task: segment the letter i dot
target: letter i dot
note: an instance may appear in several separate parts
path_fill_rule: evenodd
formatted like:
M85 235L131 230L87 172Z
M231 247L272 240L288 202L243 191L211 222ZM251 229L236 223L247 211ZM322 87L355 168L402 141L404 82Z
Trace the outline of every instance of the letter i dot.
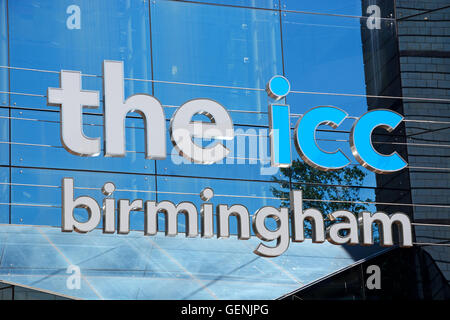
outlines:
M291 151L290 128L290 118L289 105L273 103L275 104L269 104L269 108L268 112L269 116L270 143L271 149L271 165L275 167L287 167L291 166ZM290 90L290 86L289 82L284 76L276 75L270 79L266 86L266 91L268 95L276 101L278 101L286 96Z

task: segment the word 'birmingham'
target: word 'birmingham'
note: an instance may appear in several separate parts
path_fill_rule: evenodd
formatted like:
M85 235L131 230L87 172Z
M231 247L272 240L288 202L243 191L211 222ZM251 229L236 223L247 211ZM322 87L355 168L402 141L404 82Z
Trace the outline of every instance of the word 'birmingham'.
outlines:
M302 190L295 190L290 192L290 215L288 208L266 206L261 208L251 215L245 206L238 204L230 206L223 204L218 204L214 215L213 203L207 203L214 195L214 191L210 188L205 188L200 194L200 198L205 202L200 205L201 238L210 238L214 237L214 216L216 216L217 238L228 238L230 234L230 217L235 215L237 222L237 236L239 240L248 240L251 236L251 225L255 236L264 241L277 241L273 247L260 242L253 252L258 255L266 257L275 257L280 255L288 249L290 237L293 242L301 242L305 240L304 229L305 220L310 222L312 231L312 242L322 243L326 240L333 244L364 245L373 245L373 223L377 224L379 228L380 246L393 246L393 225L397 224L399 237L399 245L403 247L412 247L412 231L410 219L404 213L396 213L391 215L381 212L372 213L368 212L360 212L357 217L351 212L343 210L337 211L327 215L332 220L337 221L325 229L323 214L315 208L303 209ZM165 236L176 236L178 232L177 220L180 213L186 217L185 237L197 237L199 233L199 212L196 206L191 202L182 202L177 205L169 201L145 201L138 199L132 201L125 199L117 200L117 220L116 216L116 200L110 197L115 190L115 185L110 182L105 183L102 189L103 194L107 196L103 201L102 209L94 198L87 196L80 196L74 200L74 182L72 178L62 178L62 231L67 232L77 231L83 233L92 231L98 226L103 217L103 233L109 233L128 234L130 230L130 211L144 211L144 236L156 235L158 231L158 214L163 213L165 220ZM81 222L74 218L74 208L85 208L89 214L87 221ZM274 231L266 227L265 221L270 218L277 222L277 227Z
M135 94L124 100L124 80L123 61L103 61L104 121L104 156L109 157L122 157L126 156L125 143L125 118L129 112L138 112L144 119L146 158L158 160L166 158L166 126L164 109L158 99L148 94ZM211 164L221 161L231 152L219 140L232 140L234 136L233 122L226 108L214 100L202 98L190 100L179 107L174 114L170 122L170 138L177 152L190 161L200 164ZM101 152L101 137L92 138L85 136L83 131L82 108L97 108L99 104L99 91L82 89L80 72L62 70L60 74L60 88L48 88L47 97L49 105L61 106L61 141L65 149L73 154L81 156L98 156ZM299 156L308 164L322 171L337 170L351 164L350 160L341 149L331 152L326 152L319 147L315 138L317 128L321 125L326 125L336 128L349 116L346 112L334 106L319 106L311 109L303 114L297 122L294 132L294 143ZM368 112L355 121L351 130L349 140L351 150L354 157L362 166L376 173L389 173L401 170L407 166L406 162L396 151L389 155L380 154L372 145L372 133L375 128L382 128L391 133L401 122L404 118L393 110L377 109ZM275 167L288 167L292 165L291 152L290 114L288 105L275 103L289 93L290 85L287 79L281 76L274 76L266 86L267 95L276 101L269 105L268 113L270 134L271 165ZM196 144L195 139L213 140L206 146ZM210 121L194 121L195 115L205 115Z

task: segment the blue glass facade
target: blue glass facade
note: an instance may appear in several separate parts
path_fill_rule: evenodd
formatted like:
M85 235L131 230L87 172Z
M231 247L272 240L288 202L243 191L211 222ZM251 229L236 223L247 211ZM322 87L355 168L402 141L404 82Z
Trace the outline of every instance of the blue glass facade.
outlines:
M105 197L100 190L105 182L112 181L116 184L115 199L169 200L175 203L189 201L200 207L199 192L208 186L214 189L213 205L242 203L252 213L264 206L279 207L288 204L288 191L303 188L307 206L320 208L326 214L341 208L393 213L403 209L410 215L411 202L408 178L402 186L380 183L375 174L359 164L353 156L349 144L349 132L355 119L375 107L370 99L373 74L368 71L368 65L376 70L383 52L396 52L397 24L394 18L394 8L383 1L372 1L382 7L380 29L369 29L366 1L232 0L177 1L159 0L42 0L16 1L0 0L0 234L5 239L9 224L17 225L12 234L22 233L32 241L40 237L36 232L56 238L55 246L69 246L73 240L76 253L67 253L96 284L87 291L78 293L63 287L68 260L48 252L48 258L35 256L32 244L28 248L32 261L21 261L12 249L17 243L3 242L4 249L11 245L12 255L0 262L0 280L17 281L39 288L39 283L31 279L49 276L40 270L53 263L58 275L49 277L43 288L81 298L134 298L120 288L131 290L141 284L131 279L135 270L145 270L139 276L146 277L145 269L159 266L156 277L171 279L154 284L161 295L149 290L136 298L210 298L209 290L219 298L275 298L375 253L380 247L355 252L345 247L328 245L322 268L316 275L304 275L313 269L303 257L322 248L320 244L292 244L289 258L279 257L274 270L284 269L287 278L271 280L287 284L272 295L257 295L257 291L267 291L271 284L258 284L264 273L253 279L238 274L233 286L203 287L207 281L245 264L250 257L243 253L245 245L252 256L253 245L242 244L230 258L235 264L226 265L227 270L207 271L224 262L216 261L215 265L199 267L207 258L221 253L197 253L189 239L176 240L179 250L187 250L191 255L169 254L175 262L162 253L172 249L160 234L156 240L135 240L144 228L143 211L132 211L130 221L133 237L116 235L100 241L100 229L95 236L59 234L61 225L61 179L68 176L75 179L75 196L89 195L101 203ZM232 151L222 162L209 165L192 164L177 153L167 135L167 159L151 160L145 158L144 123L138 113L129 113L126 122L126 157L118 158L77 156L67 152L60 140L60 107L47 105L47 88L59 88L60 70L76 70L82 73L82 89L100 91L100 107L83 111L83 129L86 136L104 138L102 67L104 59L124 62L125 98L138 93L154 95L164 107L167 131L173 114L183 103L196 98L210 98L224 106L232 116L236 137L225 145ZM320 149L330 152L339 148L352 160L347 169L334 174L311 170L293 148L294 127L300 115L317 106L337 106L351 115L337 130L325 125L319 127L316 136ZM291 116L291 157L296 163L292 170L270 167L270 151L268 131L268 106L270 101L264 88L273 75L283 75L290 81L291 91L280 103L289 105ZM195 275L200 278L199 294L190 295L174 290L178 280L174 273ZM407 158L405 150L398 146L405 142L401 127L385 139L381 137L375 144L386 144ZM114 274L122 273L111 290L102 282L102 277L115 277L91 271L110 262ZM102 261L84 263L94 254L101 254L103 247L121 252ZM158 241L159 257L145 261L147 241ZM394 109L401 99L381 97L379 107ZM138 261L132 266L113 265L119 257ZM235 291L252 281L256 287L239 295ZM79 220L88 219L84 209L75 209L75 215ZM383 49L367 46L380 38L385 40ZM376 92L380 96L401 96L401 92ZM185 220L178 216L179 232L185 232ZM92 253L82 252L89 241L94 241ZM207 240L211 246L223 246L219 240ZM236 234L237 222L232 218L231 233ZM380 190L389 192L392 198L380 197ZM273 263L255 255L260 263L269 265ZM328 258L345 253L344 260ZM199 248L208 248L202 241L197 240ZM7 267L11 263L18 266L18 270ZM161 217L160 231L164 231L164 222ZM104 291L100 296L95 294L96 289ZM163 264L172 264L176 272Z
M41 195L51 192L40 187L28 192L28 197L14 184L20 180L25 168L34 168L25 179L40 181L45 173L41 169L62 169L70 171L75 180L81 183L82 171L89 171L93 188L103 181L99 172L125 173L133 180L146 178L147 186L127 185L127 189L139 190L158 199L175 187L180 194L198 192L193 186L210 185L218 194L255 196L254 207L281 203L272 195L273 177L288 180L280 171L269 167L270 154L267 125L268 96L262 89L273 75L284 74L290 80L292 92L285 99L290 106L293 126L299 115L314 106L323 105L343 106L350 115L357 116L366 112L363 54L361 47L361 28L364 18L315 15L298 12L281 12L274 7L275 3L254 2L222 5L168 1L76 2L80 9L80 29L68 29L70 14L65 11L73 2L32 1L8 3L9 45L2 58L10 61L10 69L2 68L2 72L9 73L9 81L2 82L12 93L9 111L11 119L3 119L4 165L11 164L11 194L14 203L34 203L60 205L58 198L48 204ZM102 157L84 158L70 154L62 146L59 137L59 107L48 106L46 100L47 87L59 87L59 70L79 70L83 73L82 89L102 91L102 64L104 60L124 60L125 97L138 93L152 94L163 103L168 123L176 107L191 99L203 97L216 100L229 110L236 130L236 139L227 146L234 150L222 163L207 166L188 163L172 149L165 160L153 161L144 158L143 121L132 113L126 120L126 157L114 159ZM351 120L338 133L325 129L318 133L323 149L334 150L338 145L351 158L351 152L346 141ZM88 137L103 137L103 107L85 111L83 130ZM16 215L18 208L12 208L10 218L13 223L32 221L46 225L59 226L59 215L49 214L55 220L28 218L25 207ZM364 187L375 188L374 174L361 167L366 176ZM323 92L357 94L361 97L314 94ZM380 32L394 33L394 28L389 26ZM292 147L292 159L300 159ZM286 3L287 8L300 9L295 5ZM221 178L230 179L230 189ZM59 179L67 172L57 170ZM176 178L176 185L164 183ZM332 40L328 38L330 31L334 33ZM55 179L51 185L59 185Z

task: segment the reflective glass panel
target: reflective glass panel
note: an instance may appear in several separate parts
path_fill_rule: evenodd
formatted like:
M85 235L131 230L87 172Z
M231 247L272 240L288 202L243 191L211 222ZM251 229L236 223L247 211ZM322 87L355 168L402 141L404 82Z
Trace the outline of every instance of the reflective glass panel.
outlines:
M343 17L338 17L287 12L283 19L283 47L286 76L291 84L291 93L287 96L287 100L291 106L291 113L301 114L314 106L329 105L339 107L352 116L359 116L368 111L366 96L366 87L372 78L373 74L365 72L369 64L381 62L371 58L374 53L371 49L370 42L380 38L395 39L395 25L390 21L382 21L380 30L368 30L365 24L366 19ZM395 49L395 43L389 40L384 53L392 55L391 51ZM396 96L401 96L399 91Z
M9 91L9 87L8 70L6 67L8 67L8 44L7 23L6 0L0 0L0 92L0 105L8 105L8 96L7 92Z
M280 0L202 0L198 1L191 1L194 2L199 2L207 4L214 4L232 6L240 6L256 8L265 8L269 9L278 8L278 1ZM189 0L188 1L185 2L189 2Z
M35 0L26 2L10 1L9 4L11 65L15 67L38 69L43 71L13 70L11 74L12 91L46 96L47 87L59 87L59 73L49 73L44 71L77 70L85 74L98 76L102 74L102 64L104 60L117 60L124 61L124 75L128 78L151 79L150 44L148 9L148 2L139 0L123 1L110 1L106 0L94 1L83 0L74 2L70 0L56 1L43 1ZM45 98L15 95L12 102L14 106L22 107L59 110L59 107L47 107ZM126 81L126 96L135 93L151 93L150 82ZM83 77L83 89L98 90L102 88L101 78L91 77ZM95 112L102 112L99 108Z
M10 191L9 168L4 167L0 167L0 223L9 223L10 211L9 207L10 197Z
M12 124L12 163L22 166L42 167L49 168L82 169L101 171L128 172L149 174L154 172L154 160L145 159L145 149L143 123L143 119L127 118L125 124L126 148L127 152L125 157L110 158L104 157L103 152L97 157L83 157L72 154L62 146L60 135L60 112L49 112L13 109L12 112L13 117ZM103 117L95 115L85 115L83 121L83 131L86 136L94 138L99 137L103 140Z
M267 125L267 116L257 112L267 112L267 95L264 90L266 84L272 76L282 73L281 47L279 15L273 11L167 1L157 1L151 4L153 63L155 80L185 83L179 84L155 82L155 95L165 105L173 105L178 106L191 99L202 97L210 98L222 104L230 113L235 124ZM252 111L248 113L231 112L231 110ZM167 118L172 115L167 111Z
M61 170L31 169L25 168L13 168L12 173L12 197L14 205L12 207L12 224L21 224L61 226L61 187L63 178L74 178L74 198L81 196L89 196L94 198L101 208L105 197L101 190L105 182L113 182L117 189L113 194L113 199L128 199L132 201L136 199L149 200L155 199L155 181L153 176L110 173L88 172ZM142 212L132 211L130 215L130 228L136 230L143 230L144 217ZM74 209L74 216L80 221L87 221L87 211L83 209ZM102 228L102 221L98 227Z
M341 15L364 16L369 16L373 14L373 10L369 6L377 5L380 9L380 17L385 18L393 18L394 9L393 0L347 0L343 1L327 0L318 0L314 1L304 0L280 0L282 10L289 10L301 11L324 14Z
M9 110L5 108L0 108L0 165L8 165L9 163L9 153L10 149L9 140Z

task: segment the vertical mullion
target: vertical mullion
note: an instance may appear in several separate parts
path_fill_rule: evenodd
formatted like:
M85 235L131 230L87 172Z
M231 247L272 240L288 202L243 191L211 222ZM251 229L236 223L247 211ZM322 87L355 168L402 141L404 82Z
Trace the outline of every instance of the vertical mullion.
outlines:
M11 168L12 163L11 159L12 151L12 146L11 142L12 138L11 131L12 122L11 117L12 117L11 108L11 68L8 68L8 108L9 120L8 118L9 126L9 135L8 139L10 143L9 144L9 184L10 182L9 189L9 203L12 202L12 166ZM6 23L7 45L7 61L8 67L11 67L10 60L10 37L9 14L9 0L6 0ZM9 224L13 223L12 222L12 207L10 203L9 206Z
M282 74L285 78L286 75L285 73L284 56L283 39L282 16L283 12L282 11L282 0L278 0L279 23L280 33L280 38L281 56L282 70ZM292 148L291 149L291 167L288 172L291 172L291 174L289 174L289 191L292 191L293 189L292 187L292 171L291 171L293 163ZM285 104L288 104L287 99L288 98L284 96ZM291 130L290 127L290 123L289 126L289 130ZM293 135L290 136L293 137Z
M153 55L152 32L152 25L151 10L151 6L154 2L152 0L148 2L149 27L150 54L151 70L151 80L154 80L154 76ZM158 194L157 177L158 179L157 170L157 164L156 160L153 160L154 164L154 168L155 190L155 201L158 202ZM152 86L152 96L156 95L155 94L154 81L151 82Z

